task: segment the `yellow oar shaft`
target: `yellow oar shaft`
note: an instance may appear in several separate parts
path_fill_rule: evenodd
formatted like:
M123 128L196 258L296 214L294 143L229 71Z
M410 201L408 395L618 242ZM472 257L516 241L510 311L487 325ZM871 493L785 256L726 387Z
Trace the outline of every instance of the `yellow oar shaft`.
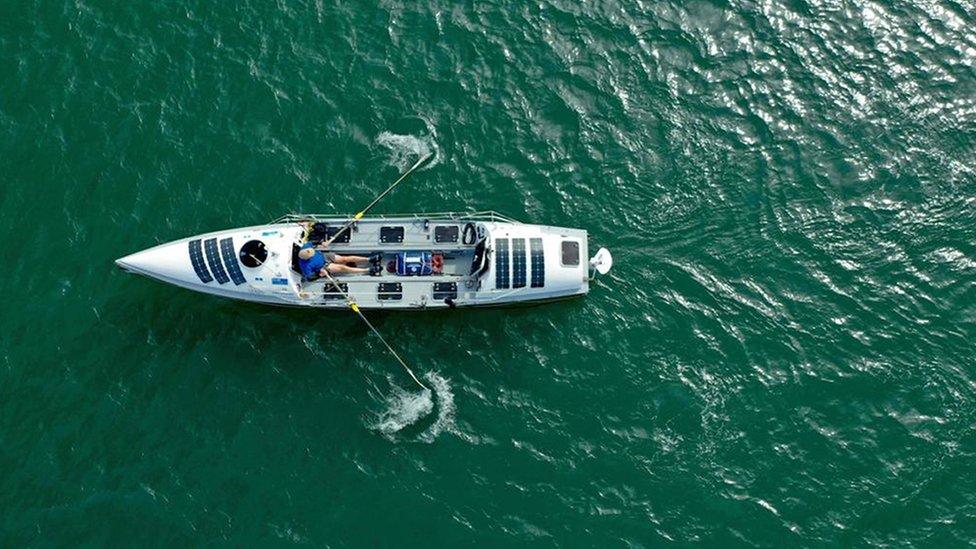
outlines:
M331 274L326 271L326 276L330 281L338 292L344 296L352 311L356 313L377 337L417 384L425 390L429 390L417 377L406 363L365 316L360 310L358 306L344 290L339 286L339 284Z
M326 241L323 247L327 247L329 245L351 227L354 223L358 221L376 204L412 173L430 158L434 155L431 153L420 159L405 172L384 191L379 195L368 205L359 212L336 233Z
M425 390L429 390L416 376L407 364L385 339L382 335L370 322L360 310L358 306L342 288L332 275L326 271L326 276L337 290L346 300L352 310L360 317L417 384ZM360 211L336 233L329 239L325 243L322 247L327 247L337 238L350 228L353 224L362 219L369 210L431 157L433 152L420 159L379 195L368 205Z

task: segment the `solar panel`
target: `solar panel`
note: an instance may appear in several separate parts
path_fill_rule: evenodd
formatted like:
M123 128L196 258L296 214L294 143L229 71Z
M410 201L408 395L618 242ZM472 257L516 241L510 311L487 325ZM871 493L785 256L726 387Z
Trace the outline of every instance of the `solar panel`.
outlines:
M239 262L234 250L233 240L231 237L220 240L220 249L223 260L231 279L237 285L245 284L246 280L241 270Z
M188 243L188 251L192 266L200 281L204 283L210 283L213 279L205 264L201 244L201 242L198 238L197 240L193 240Z
M518 288L525 287L526 283L526 252L525 239L520 238L512 240L512 279L512 288Z
M216 238L204 240L204 247L206 254L207 262L213 275L220 284L224 284L230 280L220 260L217 247L217 242Z
M531 287L536 288L544 287L545 281L545 261L543 244L541 238L530 238L530 245L531 269Z
M495 267L496 281L495 287L500 289L509 287L509 239L496 239Z

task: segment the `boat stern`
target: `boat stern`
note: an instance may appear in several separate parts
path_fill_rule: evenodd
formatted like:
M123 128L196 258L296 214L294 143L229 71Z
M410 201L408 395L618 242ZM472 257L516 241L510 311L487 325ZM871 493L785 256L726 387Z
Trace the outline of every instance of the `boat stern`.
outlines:
M476 299L481 302L490 303L545 301L584 295L589 292L588 253L588 236L586 230L562 227L503 222L485 224L489 235L490 265L482 278L481 290Z

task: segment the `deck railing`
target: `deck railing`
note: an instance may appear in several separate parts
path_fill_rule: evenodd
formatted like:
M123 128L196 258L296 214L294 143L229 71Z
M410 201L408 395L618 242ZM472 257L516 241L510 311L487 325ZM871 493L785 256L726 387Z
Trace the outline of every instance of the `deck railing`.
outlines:
M521 222L494 211L457 212L432 212L401 214L370 214L366 219L374 218L378 219L407 218L419 221L427 220L434 221L475 221L521 223ZM305 214L294 213L284 215L272 221L271 224L306 222L306 221L319 222L323 221L340 222L348 221L352 217L339 214Z

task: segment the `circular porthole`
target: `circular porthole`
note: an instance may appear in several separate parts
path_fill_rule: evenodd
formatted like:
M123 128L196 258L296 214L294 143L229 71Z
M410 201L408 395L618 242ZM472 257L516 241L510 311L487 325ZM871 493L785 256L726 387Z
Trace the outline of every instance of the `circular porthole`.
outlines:
M268 254L265 244L258 240L250 240L242 246L239 256L241 263L247 267L252 268L259 267L266 261Z

